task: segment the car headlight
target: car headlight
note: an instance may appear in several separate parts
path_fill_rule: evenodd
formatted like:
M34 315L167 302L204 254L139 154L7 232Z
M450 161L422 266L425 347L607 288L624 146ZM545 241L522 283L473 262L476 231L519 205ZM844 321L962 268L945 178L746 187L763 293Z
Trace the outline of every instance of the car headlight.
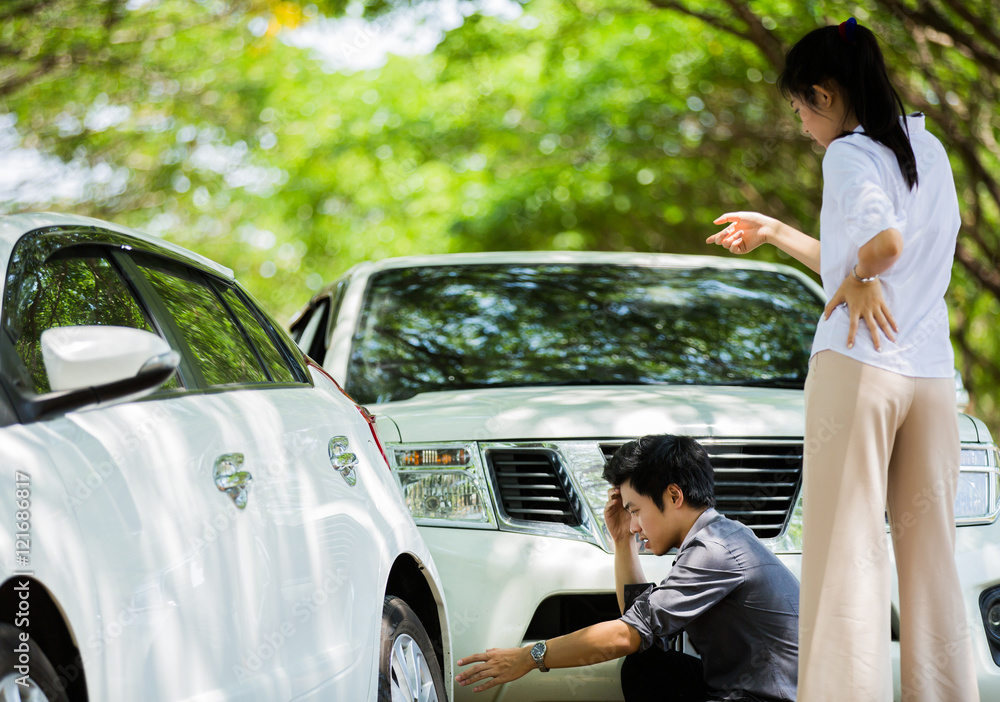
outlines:
M983 623L987 637L987 642L995 664L1000 665L1000 587L995 586L982 592L979 602Z
M996 447L963 447L961 454L961 467L955 502L955 516L957 525L989 524L995 521L1000 511L1000 460Z
M405 501L417 524L496 528L496 523L486 485L485 473L477 452L471 444L453 445L390 445L390 460Z

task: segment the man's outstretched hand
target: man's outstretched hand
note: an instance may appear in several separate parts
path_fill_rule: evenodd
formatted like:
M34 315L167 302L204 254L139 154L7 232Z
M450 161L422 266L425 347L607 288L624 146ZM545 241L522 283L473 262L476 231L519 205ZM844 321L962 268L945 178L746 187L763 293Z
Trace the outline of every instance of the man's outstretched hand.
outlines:
M456 681L463 686L486 680L472 690L478 692L518 679L537 667L528 648L513 648L511 649L489 649L485 652L468 656L457 661L457 666L462 666L479 663L456 676Z

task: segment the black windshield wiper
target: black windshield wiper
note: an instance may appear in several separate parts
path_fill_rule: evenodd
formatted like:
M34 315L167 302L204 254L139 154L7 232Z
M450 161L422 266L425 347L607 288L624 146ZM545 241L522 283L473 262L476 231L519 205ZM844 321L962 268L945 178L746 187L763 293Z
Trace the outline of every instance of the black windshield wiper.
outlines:
M471 383L456 385L445 385L438 388L442 390L490 389L499 388L538 387L602 386L643 385L666 385L671 383L664 381L637 379L601 379L579 378L572 379L545 381L541 380L537 381L526 380L522 381L509 381L493 383Z

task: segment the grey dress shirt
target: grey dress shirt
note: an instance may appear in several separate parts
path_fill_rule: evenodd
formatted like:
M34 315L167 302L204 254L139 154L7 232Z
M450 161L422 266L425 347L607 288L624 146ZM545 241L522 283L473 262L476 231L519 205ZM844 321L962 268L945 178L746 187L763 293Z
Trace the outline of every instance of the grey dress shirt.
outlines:
M766 699L795 700L797 681L799 584L794 575L760 542L749 528L709 508L699 517L683 541L669 575L658 586L648 585L629 607L621 619L637 630L642 640L640 651L659 641L665 642L684 630L702 659L705 682L712 694L720 699L745 699L748 694Z

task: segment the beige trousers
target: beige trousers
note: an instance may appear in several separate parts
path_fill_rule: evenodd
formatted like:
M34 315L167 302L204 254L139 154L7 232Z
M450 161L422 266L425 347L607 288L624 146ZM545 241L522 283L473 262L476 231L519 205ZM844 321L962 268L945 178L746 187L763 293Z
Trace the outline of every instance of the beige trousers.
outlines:
M955 527L953 512L960 454L953 379L910 378L870 366L833 351L823 351L812 358L805 388L806 416L804 472L804 537L800 605L799 702L882 702L892 700L890 660L891 561L894 553L898 578L902 702L975 702L979 701L968 626L954 559ZM888 508L894 552L888 550L885 516Z

